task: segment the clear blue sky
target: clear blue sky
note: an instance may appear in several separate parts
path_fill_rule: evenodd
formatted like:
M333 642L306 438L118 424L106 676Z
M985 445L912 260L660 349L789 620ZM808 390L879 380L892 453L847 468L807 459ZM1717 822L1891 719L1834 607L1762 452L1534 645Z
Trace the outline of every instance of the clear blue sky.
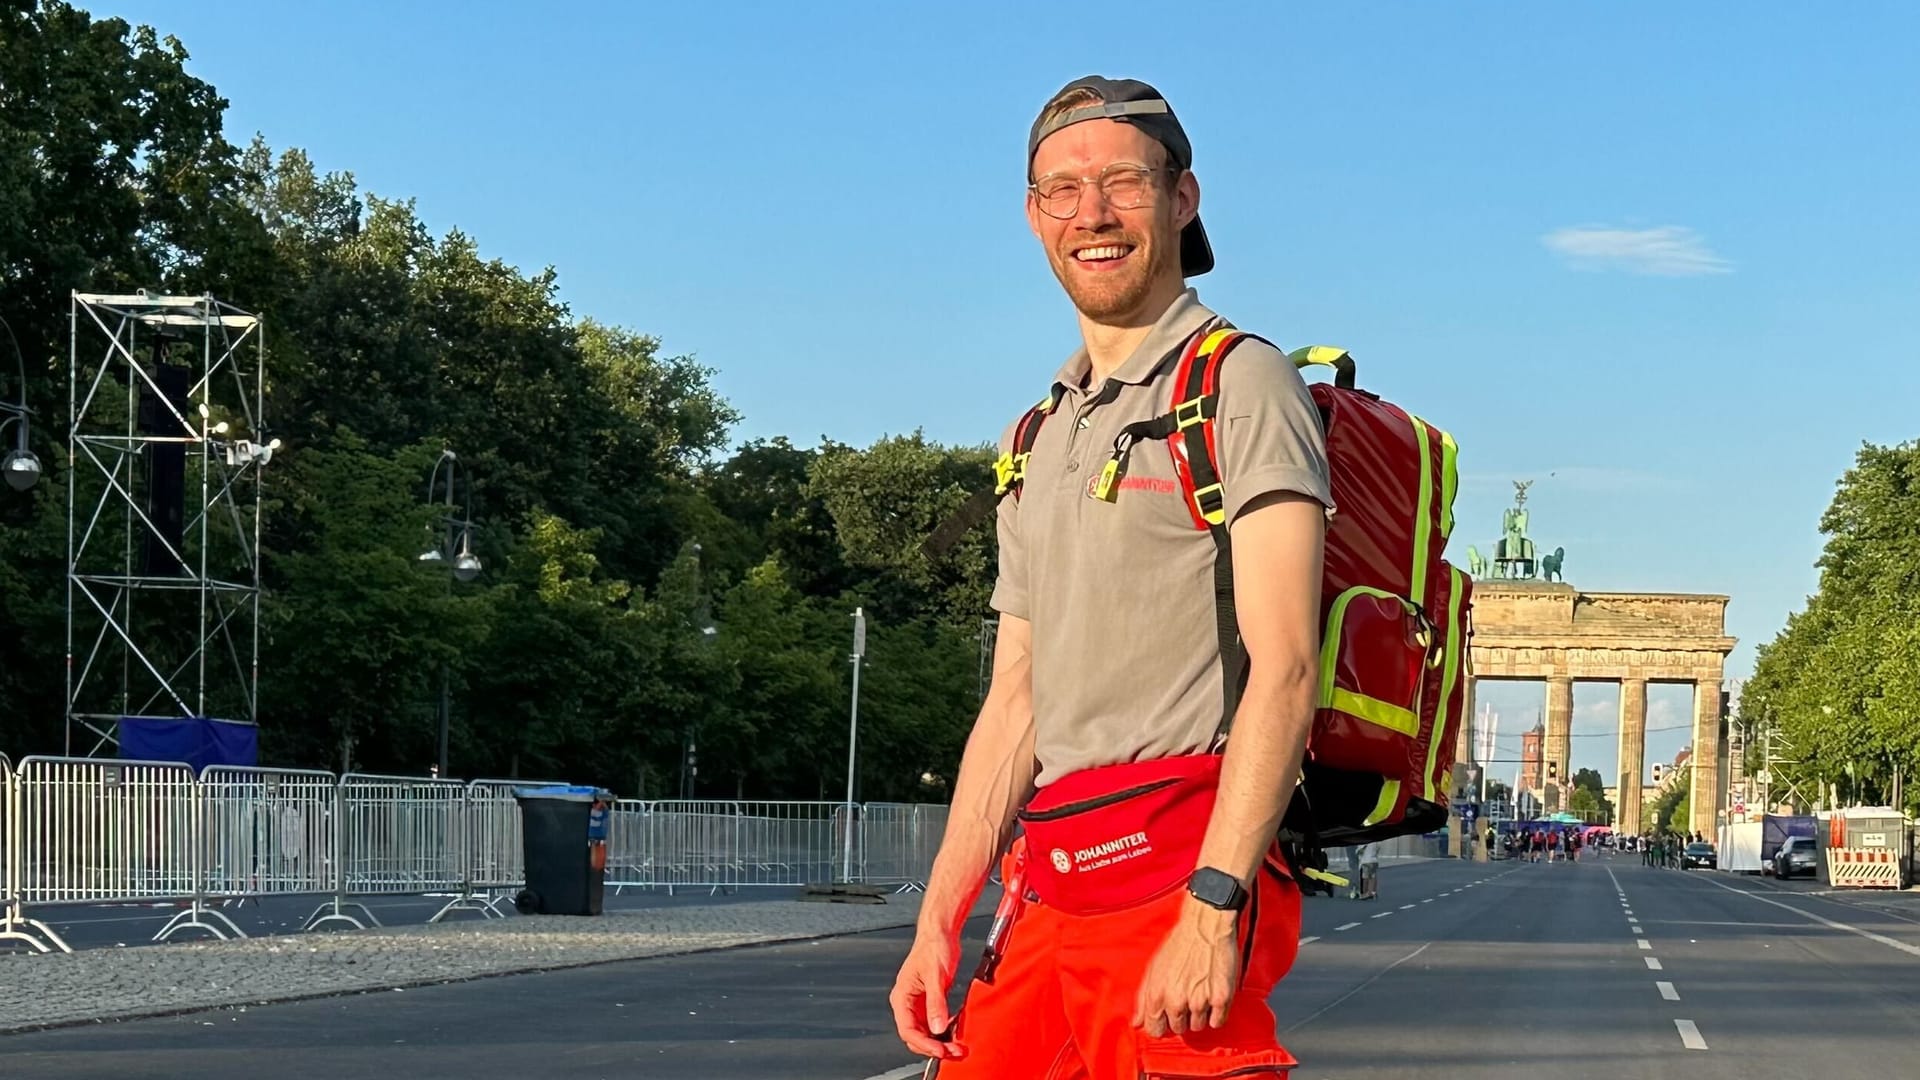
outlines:
M1365 384L1451 429L1463 449L1458 546L1491 541L1515 479L1532 479L1533 533L1545 548L1566 547L1568 579L1585 589L1725 592L1737 676L1816 584L1817 519L1859 444L1920 436L1920 111L1914 69L1920 7L1889 2L1827 7L1780 3L1549 5L1100 4L664 4L348 3L300 5L127 0L92 8L175 32L230 102L229 137L297 147L384 197L413 197L431 228L467 230L488 254L530 270L553 264L573 311L644 331L718 369L717 383L746 415L737 435L858 442L919 427L942 442L985 442L1038 393L1075 340L1074 321L1020 215L1025 130L1048 93L1088 71L1147 78L1166 92L1190 132L1219 269L1196 282L1205 302L1283 344L1338 343L1354 351ZM1578 688L1575 765L1613 769L1611 687ZM1536 686L1492 686L1511 751L1542 695ZM1651 726L1685 725L1685 691L1655 690ZM1688 739L1677 729L1649 733L1649 758L1667 758Z

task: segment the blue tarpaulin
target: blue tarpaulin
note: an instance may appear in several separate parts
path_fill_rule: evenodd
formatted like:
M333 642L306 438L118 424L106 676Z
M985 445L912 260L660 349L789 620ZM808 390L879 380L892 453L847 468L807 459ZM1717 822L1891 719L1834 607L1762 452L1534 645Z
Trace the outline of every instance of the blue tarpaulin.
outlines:
M258 728L252 723L208 718L153 717L121 717L118 725L120 758L131 760L187 763L197 773L208 765L255 767L258 763Z

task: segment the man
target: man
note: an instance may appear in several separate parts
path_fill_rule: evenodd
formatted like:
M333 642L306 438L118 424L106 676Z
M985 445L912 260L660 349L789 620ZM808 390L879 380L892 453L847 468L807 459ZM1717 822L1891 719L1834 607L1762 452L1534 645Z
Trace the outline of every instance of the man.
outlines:
M1184 281L1213 267L1187 135L1160 93L1143 83L1091 77L1068 85L1046 105L1030 131L1026 218L1077 313L1084 346L1060 369L1016 494L999 502L999 572L992 603L1000 615L992 684L962 758L946 834L930 875L915 940L890 997L899 1034L942 1080L1098 1080L1145 1075L1209 1076L1290 1068L1265 999L1297 953L1300 893L1273 842L1296 781L1315 702L1324 529L1330 502L1324 435L1302 378L1275 348L1244 340L1221 365L1214 425L1234 583L1238 646L1248 662L1245 684L1227 682L1214 590L1215 542L1178 485L1176 445L1141 445L1105 499L1096 483L1124 426L1166 414L1174 403L1172 371L1219 323ZM954 1016L946 999L958 966L958 933L1019 812L1025 833L1003 865L1011 883L996 939Z
M1372 900L1377 899L1378 876L1381 857L1381 844L1377 841L1371 841L1362 847L1360 856L1363 899Z

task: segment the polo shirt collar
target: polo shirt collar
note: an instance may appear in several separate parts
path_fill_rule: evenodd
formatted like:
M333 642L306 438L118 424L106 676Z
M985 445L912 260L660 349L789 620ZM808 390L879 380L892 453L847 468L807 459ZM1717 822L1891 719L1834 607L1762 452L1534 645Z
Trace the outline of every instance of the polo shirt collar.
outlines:
M1169 305L1146 336L1129 356L1113 373L1112 377L1119 382L1138 385L1146 382L1154 369L1169 354L1182 347L1194 333L1217 316L1199 301L1196 289L1189 287ZM1081 390L1089 375L1091 362L1084 344L1065 363L1056 374L1055 381L1070 391Z

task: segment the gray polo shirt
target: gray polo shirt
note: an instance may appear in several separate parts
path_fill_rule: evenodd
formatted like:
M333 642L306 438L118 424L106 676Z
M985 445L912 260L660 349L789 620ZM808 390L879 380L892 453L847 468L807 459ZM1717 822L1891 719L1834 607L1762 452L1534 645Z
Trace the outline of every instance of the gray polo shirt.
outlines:
M1041 786L1077 769L1205 751L1220 721L1223 690L1213 586L1214 543L1189 511L1177 480L1173 446L1162 440L1135 445L1119 493L1111 503L1090 495L1122 426L1168 412L1176 389L1172 364L1150 380L1151 370L1214 316L1190 288L1167 310L1141 345L1112 375L1111 401L1099 403L1102 386L1089 387L1090 361L1083 348L1055 376L1066 392L1042 426L1027 466L1020 499L1002 498L998 509L999 571L992 601L995 610L1031 621L1033 702ZM1215 436L1228 529L1251 501L1272 491L1304 493L1331 508L1324 436L1304 380L1278 349L1250 340L1238 345L1222 365ZM1012 427L1002 437L1003 453L1012 443Z

